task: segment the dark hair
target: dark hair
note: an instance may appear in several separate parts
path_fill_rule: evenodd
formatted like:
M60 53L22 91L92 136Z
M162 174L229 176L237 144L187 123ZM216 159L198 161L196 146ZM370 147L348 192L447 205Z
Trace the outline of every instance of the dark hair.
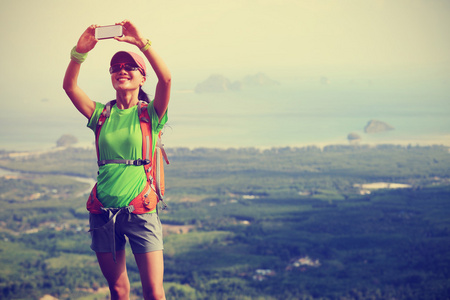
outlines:
M143 91L142 87L140 87L138 97L139 100L142 100L148 103L150 102L147 94Z

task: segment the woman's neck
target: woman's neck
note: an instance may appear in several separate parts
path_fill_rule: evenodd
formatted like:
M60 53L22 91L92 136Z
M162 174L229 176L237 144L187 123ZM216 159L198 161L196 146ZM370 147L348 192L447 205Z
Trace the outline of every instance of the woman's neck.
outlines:
M116 104L119 109L126 109L130 108L134 106L138 103L138 92L132 92L126 91L124 92L117 92L116 95Z

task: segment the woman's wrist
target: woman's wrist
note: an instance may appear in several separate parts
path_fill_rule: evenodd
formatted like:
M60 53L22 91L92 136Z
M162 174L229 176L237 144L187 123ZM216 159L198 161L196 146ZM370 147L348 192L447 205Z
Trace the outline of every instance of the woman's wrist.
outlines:
M145 38L139 38L135 40L137 41L135 45L140 49L143 48L146 44L147 43L147 39Z
M83 63L86 59L88 55L88 52L84 53L81 53L77 52L76 47L77 46L74 46L71 51L71 55L70 56L71 60L72 60L78 63L79 64Z
M151 45L151 41L148 39L145 39L141 40L141 42L138 47L142 53L143 52L144 52L148 50L148 49Z

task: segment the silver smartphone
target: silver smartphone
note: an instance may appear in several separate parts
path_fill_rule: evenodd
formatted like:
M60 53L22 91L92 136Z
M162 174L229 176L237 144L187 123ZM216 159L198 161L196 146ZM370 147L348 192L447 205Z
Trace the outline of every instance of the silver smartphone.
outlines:
M99 40L106 39L114 38L115 37L121 37L123 34L123 29L122 25L111 25L107 26L103 26L95 28L95 38Z

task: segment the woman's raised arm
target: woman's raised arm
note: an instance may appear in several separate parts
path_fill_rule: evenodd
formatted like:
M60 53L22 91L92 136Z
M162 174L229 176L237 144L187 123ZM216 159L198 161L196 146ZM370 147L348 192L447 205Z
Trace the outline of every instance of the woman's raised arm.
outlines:
M124 27L123 31L124 35L121 37L115 37L116 40L130 43L136 45L140 50L144 49L143 53L148 60L158 79L155 94L154 107L160 119L163 117L167 109L170 98L171 80L171 74L167 66L160 56L156 52L152 47L145 47L150 41L141 35L134 24L128 20L118 23Z
M71 59L66 71L63 83L63 88L74 105L86 118L90 119L95 109L95 104L78 85L78 77L81 68L81 64L89 51L93 49L98 41L95 38L95 29L98 25L92 25L87 28L78 41L76 47L72 50Z

